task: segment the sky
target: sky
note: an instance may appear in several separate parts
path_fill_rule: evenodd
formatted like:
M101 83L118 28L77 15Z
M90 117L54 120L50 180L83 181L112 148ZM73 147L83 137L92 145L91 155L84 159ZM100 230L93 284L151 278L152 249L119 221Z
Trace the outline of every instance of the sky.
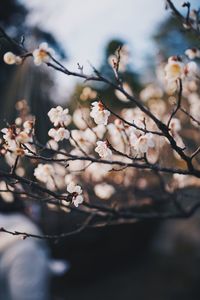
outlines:
M157 50L153 46L151 39L151 35L155 30L161 20L170 13L165 11L164 6L164 0L84 0L21 0L32 11L29 15L28 22L33 25L35 24L45 30L52 33L61 44L66 51L68 57L67 66L74 70L77 68L77 62L84 66L84 70L89 71L89 66L88 61L96 67L100 66L103 58L104 49L108 41L114 38L120 38L126 41L130 48L132 55L132 66L139 71L144 66L146 54L156 54ZM70 78L63 89L73 85L75 79ZM62 75L58 75L57 79L60 83L65 80Z

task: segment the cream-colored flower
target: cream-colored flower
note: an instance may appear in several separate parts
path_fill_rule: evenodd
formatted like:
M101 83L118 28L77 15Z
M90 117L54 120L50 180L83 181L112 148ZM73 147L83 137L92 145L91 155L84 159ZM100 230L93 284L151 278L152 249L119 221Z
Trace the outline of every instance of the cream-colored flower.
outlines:
M185 65L184 72L187 77L194 79L199 77L200 75L200 70L197 64L193 61L190 62Z
M181 129L181 125L180 120L176 118L172 118L172 120L171 120L169 128L170 128L172 135L174 135L178 133Z
M13 190L13 188L12 187L7 185L5 181L0 181L0 196L2 197L3 201L10 203L14 201L14 196L12 192L9 190Z
M189 48L191 49L187 49L185 52L185 55L188 56L189 60L190 59L200 58L200 50L196 48Z
M124 93L118 90L115 90L115 94L118 99L123 102L128 102L130 101ZM127 82L124 82L123 85L123 90L131 96L133 96L133 92L131 88Z
M109 115L110 117L110 112L104 108L104 107L101 101L97 102L93 102L92 105L93 106L91 112L90 111L90 115L94 120L94 122L98 125L107 125L108 119Z
M83 203L84 199L82 195L82 190L80 186L75 184L76 183L72 182L68 184L67 189L68 193L72 195L72 203L73 203L75 207L77 207L81 204Z
M10 65L17 64L21 64L22 62L22 58L18 56L17 57L14 53L10 52L6 52L3 57L3 59L5 63Z
M70 135L69 130L66 129L62 127L58 128L60 129L51 128L48 133L48 135L52 138L57 142L62 141L65 139L69 139Z
M69 111L66 107L66 109L64 109L60 106L55 107L57 108L52 108L48 113L49 118L50 120L54 125L56 128L59 125L63 126L68 126L70 124L71 120L71 116L69 115Z
M168 58L168 62L166 66L165 65L165 69L166 79L169 81L176 81L178 79L183 77L184 73L184 65L181 60L177 57L173 57L175 56Z
M111 185L106 183L99 183L101 184L96 184L94 188L94 191L97 197L99 197L101 199L106 200L110 198L115 192L115 188Z
M106 141L98 141L97 143L97 147L95 148L95 152L97 152L101 158L107 159L111 159L112 155L112 152L110 148L109 150L109 148Z
M55 173L54 170L53 166L49 164L40 164L35 168L34 172L34 176L40 181L46 183L48 183L49 179L51 182L53 174Z
M44 42L40 44L38 48L33 51L33 56L35 65L39 66L40 65L43 63L47 63L49 62L51 57L49 57L54 55L54 53L53 49L49 48L48 44Z
M149 133L148 133L144 135L141 135L136 141L134 147L137 153L139 154L148 153L146 152L150 149L148 148L153 148L155 147L155 143L153 134Z

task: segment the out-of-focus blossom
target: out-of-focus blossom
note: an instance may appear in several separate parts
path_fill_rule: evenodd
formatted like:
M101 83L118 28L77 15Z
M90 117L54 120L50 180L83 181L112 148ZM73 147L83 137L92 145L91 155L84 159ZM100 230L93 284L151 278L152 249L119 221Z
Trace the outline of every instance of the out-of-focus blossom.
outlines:
M109 137L109 139L116 150L121 151L125 150L124 149L124 143L123 138L122 131L118 129L116 125L112 123L109 123L107 126Z
M185 146L181 137L179 133L179 132L181 129L181 124L179 119L175 118L173 118L170 123L170 126L169 127L172 135L174 139L179 147L184 148Z
M105 178L112 169L112 165L100 163L92 163L87 167L85 171L85 175L88 179L93 181L96 182L100 181Z
M35 49L32 54L33 54L34 61L35 65L39 66L40 65L43 63L47 63L49 62L51 57L49 57L54 55L54 50L49 47L47 43L44 42L39 45L38 49Z
M70 174L66 174L64 180L65 180L65 184L68 185L72 182L76 183L76 178L75 174L69 173Z
M40 164L35 168L34 173L34 177L35 175L36 179L44 183L46 183L50 180L52 180L52 176L54 175L54 172L55 174L53 166L49 164Z
M17 57L14 53L10 52L8 52L4 54L3 58L5 63L11 65L16 64L18 65L22 63L22 58L18 56Z
M115 192L115 188L111 185L106 183L99 183L101 184L96 184L94 187L94 191L97 197L99 197L101 199L106 200L110 198Z
M173 135L180 131L181 129L181 125L180 120L176 118L172 118L172 120L171 120L169 128L170 128L172 135Z
M50 139L47 143L47 148L57 151L59 149L59 145L58 144L54 139Z
M25 169L22 167L17 167L15 171L17 175L21 177L25 176Z
M168 95L173 95L177 90L178 86L176 81L168 81L165 87L165 90Z
M123 102L128 102L130 101L125 94L118 90L115 90L115 94L118 99ZM133 93L131 88L128 83L124 82L123 84L123 88L126 93L127 93L131 96L133 96Z
M87 128L87 129L83 131L81 130L76 130L78 129L71 130L71 136L70 141L71 145L77 148L79 148L84 151L84 152L89 153L90 151L93 147L95 143L97 138L94 132L89 128Z
M97 92L93 90L89 87L84 87L80 96L80 98L82 101L91 100L95 99L97 96Z
M77 128L81 129L85 129L89 126L88 125L87 123L90 111L88 108L78 108L80 109L76 109L73 114L73 120L74 124L78 127Z
M189 48L191 49L187 49L185 52L185 55L190 59L200 58L200 50L196 48Z
M92 128L93 133L94 132L98 139L102 139L106 131L106 126L102 125L98 125Z
M184 72L187 77L192 78L199 77L200 75L200 70L197 64L193 61L191 62L190 62L185 65Z
M160 99L151 99L149 102L149 107L151 111L156 117L161 119L164 115L166 113L167 105L166 107L166 102Z
M184 65L180 58L175 56L169 57L167 65L165 67L165 72L167 81L176 81L178 79L182 78L184 74Z
M28 134L30 134L34 127L34 122L30 120L28 120L24 122L23 125L24 131Z
M137 137L135 129L133 127L129 127L127 131L129 139L130 145L134 147L136 144L138 140L138 137Z
M111 159L112 155L112 153L111 148L110 150L106 141L98 141L97 144L97 148L96 146L95 150L99 155L102 158L107 159Z
M5 181L0 181L0 195L4 201L9 203L14 201L14 196L12 192L13 188L11 186L7 185Z
M23 144L28 142L32 140L31 139L28 134L24 131L21 131L16 137L16 141L19 143L23 143Z
M163 94L163 92L161 88L153 84L150 84L146 86L140 93L140 98L143 102L147 102L150 99L158 99L162 98Z
M79 161L78 157L82 157L83 155L82 151L79 149L76 148L74 149L70 152L70 155L75 156L78 158L74 160L70 160L68 163L68 167L67 169L71 172L75 172L76 174L80 173L78 172L84 169L86 165L86 161L80 159Z
M190 93L188 96L188 100L190 104L190 113L193 117L194 118L199 122L200 122L200 113L199 115L200 107L200 98L198 94L196 93ZM195 126L197 127L199 126L197 122L193 122L195 121L192 119L190 119L191 123Z
M55 107L57 108L52 108L48 113L49 118L50 120L54 125L56 127L60 125L63 126L68 126L70 124L71 120L71 116L69 115L69 111L66 107L66 109L64 109L60 106Z
M134 148L138 154L142 154L147 153L148 149L151 148L155 147L155 143L153 134L149 133L148 133L144 135L142 135L135 141Z
M110 112L104 108L104 107L101 101L97 102L93 102L92 105L93 106L91 110L90 115L94 120L97 125L107 125L108 119L109 115L110 117Z

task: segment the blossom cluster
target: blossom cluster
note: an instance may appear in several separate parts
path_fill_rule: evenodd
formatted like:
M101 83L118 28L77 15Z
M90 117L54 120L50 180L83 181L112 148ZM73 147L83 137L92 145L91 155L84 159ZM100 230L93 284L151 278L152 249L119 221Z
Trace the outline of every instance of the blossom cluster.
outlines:
M13 153L18 156L21 156L28 151L27 148L29 147L29 143L32 142L32 136L34 131L33 128L33 122L31 121L25 121L20 128L14 125L6 128L3 128L1 131L3 138L3 148L5 151L9 151Z
M55 107L57 108L52 108L48 113L48 115L50 120L53 124L55 128L51 128L48 133L48 134L51 138L57 142L62 141L65 139L69 139L70 135L69 130L65 128L65 127L69 125L71 121L71 116L69 115L69 111L68 109L64 109L60 106Z
M194 48L186 50L184 56L170 56L166 64L158 66L157 70L158 78L157 83L150 82L139 92L140 102L144 107L143 111L137 107L133 107L130 102L122 111L113 110L102 101L97 100L97 92L89 87L84 87L79 99L85 103L70 114L71 109L64 108L60 105L50 109L48 116L52 125L48 132L49 139L43 147L46 150L50 148L53 154L51 158L40 156L40 152L34 143L34 121L16 119L15 124L2 129L1 153L5 155L8 164L14 166L13 157L30 157L35 158L33 176L50 191L59 191L66 206L73 204L76 208L85 202L92 184L92 191L99 199L106 200L112 199L116 192L116 187L122 185L127 187L132 185L133 181L141 188L147 187L148 183L146 177L136 169L126 167L136 162L138 166L147 166L151 169L158 164L165 165L170 157L172 165L178 166L182 163L180 155L169 145L172 139L172 144L184 150L186 146L188 138L182 134L185 124L197 128L200 121L199 111L200 107L200 100L197 81L200 77L200 71L198 65L194 60L200 57L200 50ZM35 65L39 66L43 63L49 64L55 53L46 43L41 43L39 47L31 52ZM133 96L133 91L125 81L119 89L116 85L115 96L122 101L128 102L127 95ZM123 72L128 61L128 50L124 48L122 57L121 66L117 66L117 54L109 58L110 62L117 71ZM26 56L18 56L8 51L3 57L6 64L20 64ZM187 185L181 176L171 176L166 185L168 190L173 187L174 181L178 186ZM165 125L170 136L169 140L155 122L155 118ZM180 111L182 103L177 103L183 99L186 113L182 116ZM24 171L18 168L18 172L24 175ZM83 192L81 186L86 185ZM43 159L49 162L39 162ZM120 162L125 168L120 168ZM151 113L145 113L146 109ZM152 113L154 118L150 118Z

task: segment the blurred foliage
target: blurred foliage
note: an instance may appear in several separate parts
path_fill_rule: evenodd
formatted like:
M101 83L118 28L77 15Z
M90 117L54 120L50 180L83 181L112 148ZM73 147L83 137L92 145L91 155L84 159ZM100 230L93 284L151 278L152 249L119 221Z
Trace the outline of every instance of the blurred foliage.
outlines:
M37 125L36 129L39 140L44 141L47 137L47 133L49 126L49 122L47 114L51 106L50 100L52 100L51 94L53 83L53 78L46 68L37 68L28 60L20 67L4 65L3 58L4 53L8 51L19 53L19 49L17 49L4 38L1 35L0 42L0 90L1 88L0 102L1 107L0 114L0 127L5 126L6 122L12 123L16 116L15 103L22 99L26 99L31 109L31 113L35 115L37 119ZM45 41L52 47L53 47L61 58L66 58L64 50L60 46L55 39L50 33L42 31L40 28L34 27L29 27L26 22L26 18L29 12L27 10L19 1L13 0L0 1L0 26L14 39L18 42L22 41L25 37L25 45L28 44L28 48L32 49L33 47L37 46L40 42Z
M157 32L153 35L153 39L156 45L156 48L160 51L160 55L165 59L173 55L179 55L183 53L187 49L193 47L199 47L199 42L194 33L185 29L178 19L173 16L169 16L169 17L163 20L159 25L157 29Z
M91 100L102 99L113 109L119 110L125 107L130 107L130 102L122 101L117 97L115 93L115 89L108 85L103 83L95 82L97 83L91 82L93 83L82 84L78 84L75 89L71 99L71 105L74 109L74 104L76 99L76 103L80 101L81 105L88 106L88 101L81 101L80 98L82 92L85 86L89 86L98 93L96 99L88 99ZM110 41L107 45L105 49L104 58L102 64L98 70L104 77L116 83L116 80L113 69L109 63L109 59L112 55L116 54L117 50L127 45L124 41L115 39ZM123 83L126 83L130 88L134 95L138 96L137 95L141 87L138 74L130 67L130 64L127 64L126 68L123 72L119 70L119 77Z

